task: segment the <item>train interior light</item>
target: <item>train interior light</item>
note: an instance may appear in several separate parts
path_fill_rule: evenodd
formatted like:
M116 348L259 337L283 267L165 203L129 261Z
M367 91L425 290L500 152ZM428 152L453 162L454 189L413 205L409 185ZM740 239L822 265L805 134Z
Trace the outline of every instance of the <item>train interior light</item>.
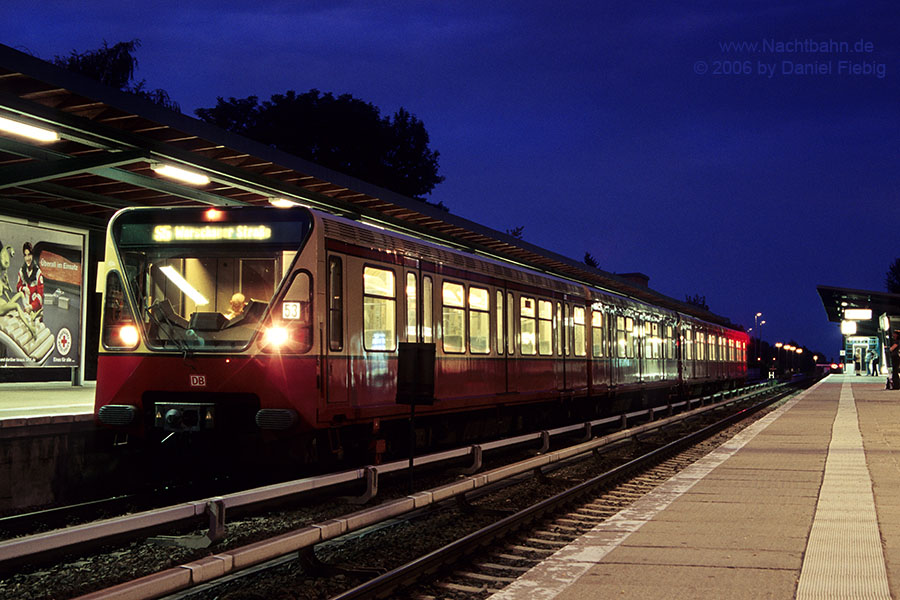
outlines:
M60 138L57 132L47 129L30 125L2 117L0 117L0 131L1 131L28 138L34 140L44 142L58 141Z
M168 279L190 298L197 306L207 305L209 301L177 272L172 266L167 265L160 268L160 271L164 273Z

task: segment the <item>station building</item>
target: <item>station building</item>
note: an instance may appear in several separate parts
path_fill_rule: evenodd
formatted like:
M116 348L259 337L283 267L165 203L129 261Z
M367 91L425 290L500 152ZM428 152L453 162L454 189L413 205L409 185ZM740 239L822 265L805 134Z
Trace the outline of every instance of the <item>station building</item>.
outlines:
M878 375L885 375L891 372L890 356L888 350L891 344L891 332L900 329L900 294L826 286L816 286L829 320L840 325L843 341L842 348L840 352L846 374L863 375L867 373L866 357L871 349L878 357Z

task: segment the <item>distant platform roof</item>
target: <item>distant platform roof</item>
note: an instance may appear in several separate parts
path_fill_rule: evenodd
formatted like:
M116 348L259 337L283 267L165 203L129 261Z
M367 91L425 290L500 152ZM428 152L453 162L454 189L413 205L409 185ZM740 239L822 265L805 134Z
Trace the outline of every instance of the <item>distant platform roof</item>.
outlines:
M0 44L0 115L59 132L59 141L38 143L0 135L0 194L3 213L102 230L115 210L131 206L228 205L265 205L274 197L282 197L344 216L368 220L469 251L511 261L724 325L731 325L728 319L666 296L647 287L533 245L452 214L432 204L399 195L157 105L131 94L119 91ZM212 180L203 187L186 186L158 176L150 167L163 161L201 171Z
M829 321L839 323L843 320L844 312L847 308L867 308L872 310L873 318L871 327L865 330L869 333L874 333L876 328L875 324L878 317L883 314L900 315L900 294L895 294L884 292L825 286L817 286L817 290L821 298L828 317Z

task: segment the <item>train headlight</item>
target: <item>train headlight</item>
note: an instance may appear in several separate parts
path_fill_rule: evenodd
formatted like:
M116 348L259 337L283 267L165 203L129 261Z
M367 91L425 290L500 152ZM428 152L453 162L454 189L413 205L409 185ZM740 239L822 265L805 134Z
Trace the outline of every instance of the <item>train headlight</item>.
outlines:
M125 324L120 327L118 331L118 337L124 347L129 348L134 348L137 346L139 339L139 335L137 327L132 324Z
M264 331L263 340L263 345L276 349L286 343L289 338L289 334L287 328L280 326L271 326Z

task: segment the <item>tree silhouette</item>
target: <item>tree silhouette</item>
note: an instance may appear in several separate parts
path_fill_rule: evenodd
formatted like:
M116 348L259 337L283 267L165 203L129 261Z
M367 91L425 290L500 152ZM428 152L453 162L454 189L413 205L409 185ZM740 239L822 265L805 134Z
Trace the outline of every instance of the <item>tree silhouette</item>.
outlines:
M429 136L422 122L402 107L391 117L382 117L376 106L347 94L336 96L313 89L301 95L292 90L261 102L257 97L218 99L215 107L198 109L194 112L202 120L327 167L413 198L421 199L445 178L438 174L438 152L428 148Z
M586 251L583 260L585 264L591 267L599 269L599 264L597 260L593 257L591 253Z
M705 296L695 295L694 296L686 295L685 300L686 303L691 304L708 311L709 307L706 303Z
M885 282L886 289L889 293L900 294L900 258L896 258L893 262L886 273Z
M137 68L138 63L134 53L141 45L140 40L135 39L127 42L120 42L111 47L104 39L102 48L81 52L73 50L66 56L55 56L52 61L55 65L94 79L105 85L134 94L174 111L181 111L178 103L172 100L168 93L162 89L147 89L145 80L134 82L134 73Z
M511 229L506 229L506 234L516 239L521 240L523 239L524 230L524 226L518 226Z

